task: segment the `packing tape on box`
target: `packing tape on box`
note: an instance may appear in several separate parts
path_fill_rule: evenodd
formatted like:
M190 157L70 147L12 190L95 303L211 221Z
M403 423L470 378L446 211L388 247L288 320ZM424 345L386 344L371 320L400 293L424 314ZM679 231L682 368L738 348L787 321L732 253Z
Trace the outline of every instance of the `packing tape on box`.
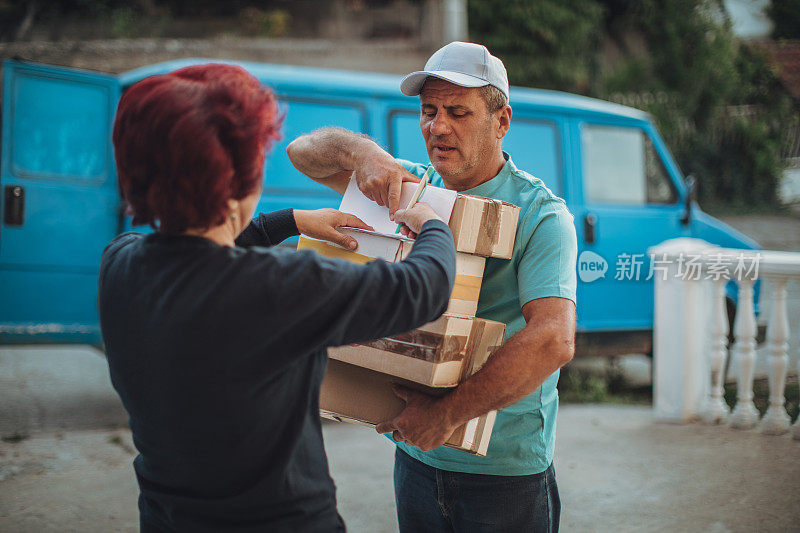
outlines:
M492 356L500 347L500 345L495 345L487 346L485 359L478 359L477 354L485 334L486 322L479 320L475 320L472 324L469 336L469 341L465 349L466 355L466 359L463 364L459 381L462 381L479 370L488 358Z
M325 257L343 259L354 263L365 264L374 261L374 258L354 252L326 242L301 236L299 240L303 243L299 246L299 249L307 249L314 250Z
M478 234L476 243L475 254L485 256L490 256L499 238L500 219L503 203L497 200L488 198L481 198L484 204L478 229Z
M486 322L479 320L473 320L470 328L470 332L468 336L450 334L445 336L427 331L417 330L361 343L361 345L433 363L440 363L464 359L461 369L459 382L479 369L486 359L476 357L485 333ZM487 346L487 358L491 356L500 346Z
M413 331L382 338L360 344L381 350L386 351L435 363L458 360L464 357L464 349L467 343L467 338L462 335L443 335L420 330Z
M475 359L474 354L476 353L485 329L485 322L478 320L473 320L468 342L465 350L466 354L469 359L463 363L459 381L463 381L467 377L473 374L474 362Z
M479 298L482 281L482 277L462 274L457 274L455 278L455 282L451 298L454 299L477 302Z

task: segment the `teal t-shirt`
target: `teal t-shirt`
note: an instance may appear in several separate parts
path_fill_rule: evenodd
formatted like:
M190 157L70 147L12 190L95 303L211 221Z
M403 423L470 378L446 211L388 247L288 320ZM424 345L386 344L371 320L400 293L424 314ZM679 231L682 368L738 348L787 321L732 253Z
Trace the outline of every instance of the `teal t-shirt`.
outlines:
M512 259L487 258L476 316L507 324L505 341L526 326L521 307L528 302L541 297L561 297L576 301L576 282L577 240L572 216L563 200L552 193L541 180L517 169L508 155L504 153L507 162L496 177L462 193L502 200L521 207ZM519 401L504 408L498 412L487 454L484 458L444 447L425 452L404 443L397 444L411 456L433 467L450 471L499 475L528 475L544 471L553 460L558 399L556 386L560 372L556 371L535 391ZM397 160L411 173L421 177L428 166ZM442 179L435 171L430 181L433 186L444 187Z

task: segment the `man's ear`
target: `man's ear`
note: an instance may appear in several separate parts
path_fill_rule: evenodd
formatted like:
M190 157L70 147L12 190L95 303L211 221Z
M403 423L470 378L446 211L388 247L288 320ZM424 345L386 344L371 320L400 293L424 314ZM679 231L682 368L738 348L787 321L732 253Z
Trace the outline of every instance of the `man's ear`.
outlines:
M499 110L495 112L495 117L498 121L497 138L501 139L505 136L508 131L510 127L510 123L512 115L512 110L510 105L506 105Z

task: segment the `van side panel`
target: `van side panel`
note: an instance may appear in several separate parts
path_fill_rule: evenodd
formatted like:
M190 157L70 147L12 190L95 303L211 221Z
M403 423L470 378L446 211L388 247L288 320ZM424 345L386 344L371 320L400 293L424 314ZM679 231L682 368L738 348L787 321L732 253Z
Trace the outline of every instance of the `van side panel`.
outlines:
M340 196L329 188L315 182L302 174L291 164L286 153L286 148L291 141L301 135L323 127L336 126L357 132L368 133L370 122L368 112L364 102L358 99L327 95L323 93L287 91L278 86L274 88L278 94L284 116L281 140L273 146L265 164L264 191L257 208L259 211L266 212L287 208L314 209L339 206ZM266 84L270 80L260 80Z
M23 199L24 218L9 221L4 212L0 238L0 342L100 342L96 305L97 269L102 250L118 231L120 205L116 188L115 170L110 136L119 90L115 78L93 73L6 60L3 75L3 117L1 182L4 198L8 190L21 192ZM3 201L3 210L10 208L8 202Z

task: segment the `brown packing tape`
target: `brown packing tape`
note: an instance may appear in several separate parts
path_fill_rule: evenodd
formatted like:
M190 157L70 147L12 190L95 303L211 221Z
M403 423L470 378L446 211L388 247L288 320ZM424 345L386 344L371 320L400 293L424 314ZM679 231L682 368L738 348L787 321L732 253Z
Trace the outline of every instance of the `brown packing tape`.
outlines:
M409 343L399 341L389 338L381 338L370 341L361 343L361 345L371 347L379 350L398 354L430 362L436 362L436 347Z
M374 258L351 251L345 249L323 241L307 238L300 235L297 248L299 250L306 249L313 250L322 255L329 258L334 258L343 259L354 263L365 264L375 260Z
M453 291L451 294L451 299L455 299L475 301L477 302L479 298L482 281L482 277L457 274L455 280Z
M332 348L328 350L329 358L366 368L431 387L440 388L454 387L458 384L462 366L462 360L438 362L433 363L420 359L375 348L370 346L355 345Z
M454 236L457 251L477 256L510 259L513 253L513 245L515 238L520 208L513 204L496 199L470 195L459 194L457 198L449 224Z
M461 375L459 381L463 381L468 376L472 375L474 372L474 364L476 357L476 350L478 349L485 327L484 321L476 318L472 321L472 325L465 351L464 361L462 366Z
M414 331L361 343L362 345L423 360L429 362L434 363L459 360L463 357L463 353L467 340L464 336L454 335L441 335L415 330Z
M470 451L477 452L478 447L480 446L481 438L485 430L486 425L488 417L487 416L483 416L478 419L477 426L475 433L475 437L472 442L470 447Z
M433 363L462 360L461 379L475 372L489 356L478 352L482 345L488 347L485 335L486 327L488 323L498 326L504 326L500 323L479 318L467 317L446 316L442 317L449 320L469 320L470 326L467 336L450 333L444 334L418 329L412 331L361 343L361 345L418 359Z
M461 230L463 215L465 208L466 198L462 195L458 195L448 224L454 236L454 242L457 251L464 251L459 241L463 241L463 238L461 234Z
M486 198L483 206L476 245L475 254L485 256L491 256L494 248L499 239L500 221L500 214L502 207L502 203L494 199Z
M479 370L488 359L500 348L501 344L491 344L492 341L502 343L506 325L497 322L476 318L469 338L475 341L475 345L467 347L467 361L462 369L462 375L459 381L462 381ZM464 449L469 449L472 454L485 455L485 451L481 453L483 438L489 422L489 414L478 418L474 436L470 442L464 442L467 437L466 432L466 426L462 426L460 438ZM492 427L494 422L492 419Z

